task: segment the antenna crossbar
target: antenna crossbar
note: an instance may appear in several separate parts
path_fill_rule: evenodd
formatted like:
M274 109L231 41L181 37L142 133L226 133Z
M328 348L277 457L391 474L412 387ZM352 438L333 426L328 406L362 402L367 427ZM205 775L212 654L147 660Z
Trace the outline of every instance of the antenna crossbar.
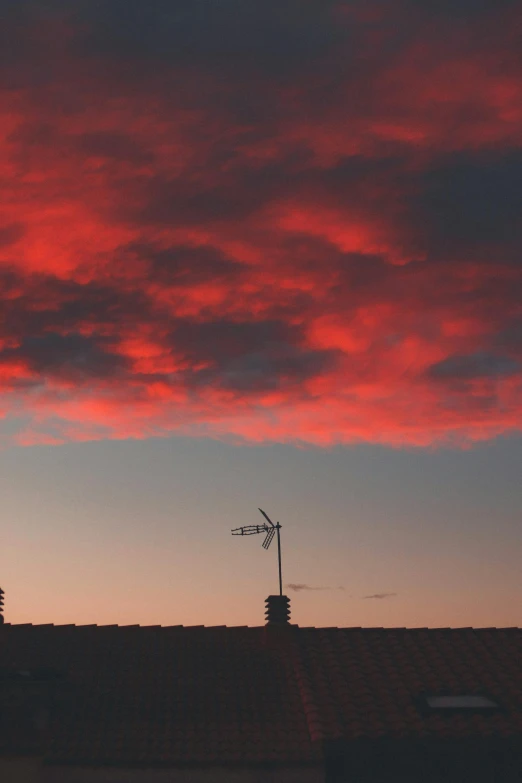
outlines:
M278 521L275 525L264 511L258 508L269 524L243 526L232 530L232 535L253 535L262 533L266 533L262 546L266 551L277 533L278 555L279 577L279 583L280 595L282 595L282 576L280 529L282 527Z
M250 525L231 530L233 535L252 535L270 531L267 525Z

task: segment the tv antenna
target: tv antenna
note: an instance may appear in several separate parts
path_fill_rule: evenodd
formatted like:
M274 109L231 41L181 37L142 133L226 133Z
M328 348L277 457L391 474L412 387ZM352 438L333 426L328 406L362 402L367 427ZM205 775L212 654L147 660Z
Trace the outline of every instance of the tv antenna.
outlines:
M275 525L263 510L260 508L258 509L268 522L268 524L254 525L245 526L232 530L232 535L251 535L265 533L265 538L262 545L267 551L276 533L277 534L278 554L279 578L279 595L283 596L282 585L282 574L281 553L280 530L282 527L278 521Z

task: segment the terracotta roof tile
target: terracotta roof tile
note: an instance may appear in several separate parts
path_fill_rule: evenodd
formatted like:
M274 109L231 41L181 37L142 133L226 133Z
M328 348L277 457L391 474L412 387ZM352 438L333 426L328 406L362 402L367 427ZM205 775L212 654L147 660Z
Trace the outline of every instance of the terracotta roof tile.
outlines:
M346 737L364 736L377 737L388 731L399 732L405 735L454 736L473 734L506 736L522 726L522 672L520 666L520 654L522 650L522 631L515 629L497 631L489 629L477 630L466 629L383 629L376 633L374 629L340 629L334 637L320 628L297 637L311 674L325 722L325 733L333 734L339 721L344 723ZM464 714L442 715L420 715L414 703L414 698L427 691L459 694L487 691L507 708L504 713L486 715Z
M4 625L0 629L0 668L33 670L48 667L64 674L53 681L18 683L0 680L0 753L39 749L57 763L168 764L254 763L264 761L309 764L321 759L323 742L336 739L449 737L506 737L522 734L522 631L518 629L438 629L284 628L282 634L265 634L265 627L99 626ZM487 692L502 705L502 712L487 714L428 714L419 710L417 700L423 692L446 693ZM39 730L33 719L37 710L52 716L48 726Z

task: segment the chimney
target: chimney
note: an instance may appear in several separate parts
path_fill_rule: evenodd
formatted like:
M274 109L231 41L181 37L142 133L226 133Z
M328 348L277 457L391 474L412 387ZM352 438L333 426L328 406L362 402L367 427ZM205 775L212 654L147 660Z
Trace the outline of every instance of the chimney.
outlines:
M4 592L1 587L0 590L0 625L4 623L3 611L4 601Z
M266 608L265 612L266 616L266 626L289 626L290 614L290 600L287 596L279 595L271 595L265 600Z

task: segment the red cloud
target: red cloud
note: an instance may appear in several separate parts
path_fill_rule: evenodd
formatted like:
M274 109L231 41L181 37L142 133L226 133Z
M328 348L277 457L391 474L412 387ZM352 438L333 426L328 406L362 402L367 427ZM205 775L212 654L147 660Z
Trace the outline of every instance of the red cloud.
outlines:
M0 235L0 361L1 413L20 444L187 433L257 442L272 440L322 444L367 441L395 444L467 443L522 428L522 230L520 219L522 160L522 76L514 37L516 5L501 1L502 11L473 11L461 0L450 9L384 4L312 4L295 37L296 3L268 3L234 32L214 8L214 31L197 23L205 2L188 4L181 24L191 45L182 44L161 0L150 3L146 37L143 19L131 15L125 31L114 25L120 0L95 13L78 1L67 16L35 20L28 5L22 20L7 13L6 27L14 41L0 77L1 150Z

